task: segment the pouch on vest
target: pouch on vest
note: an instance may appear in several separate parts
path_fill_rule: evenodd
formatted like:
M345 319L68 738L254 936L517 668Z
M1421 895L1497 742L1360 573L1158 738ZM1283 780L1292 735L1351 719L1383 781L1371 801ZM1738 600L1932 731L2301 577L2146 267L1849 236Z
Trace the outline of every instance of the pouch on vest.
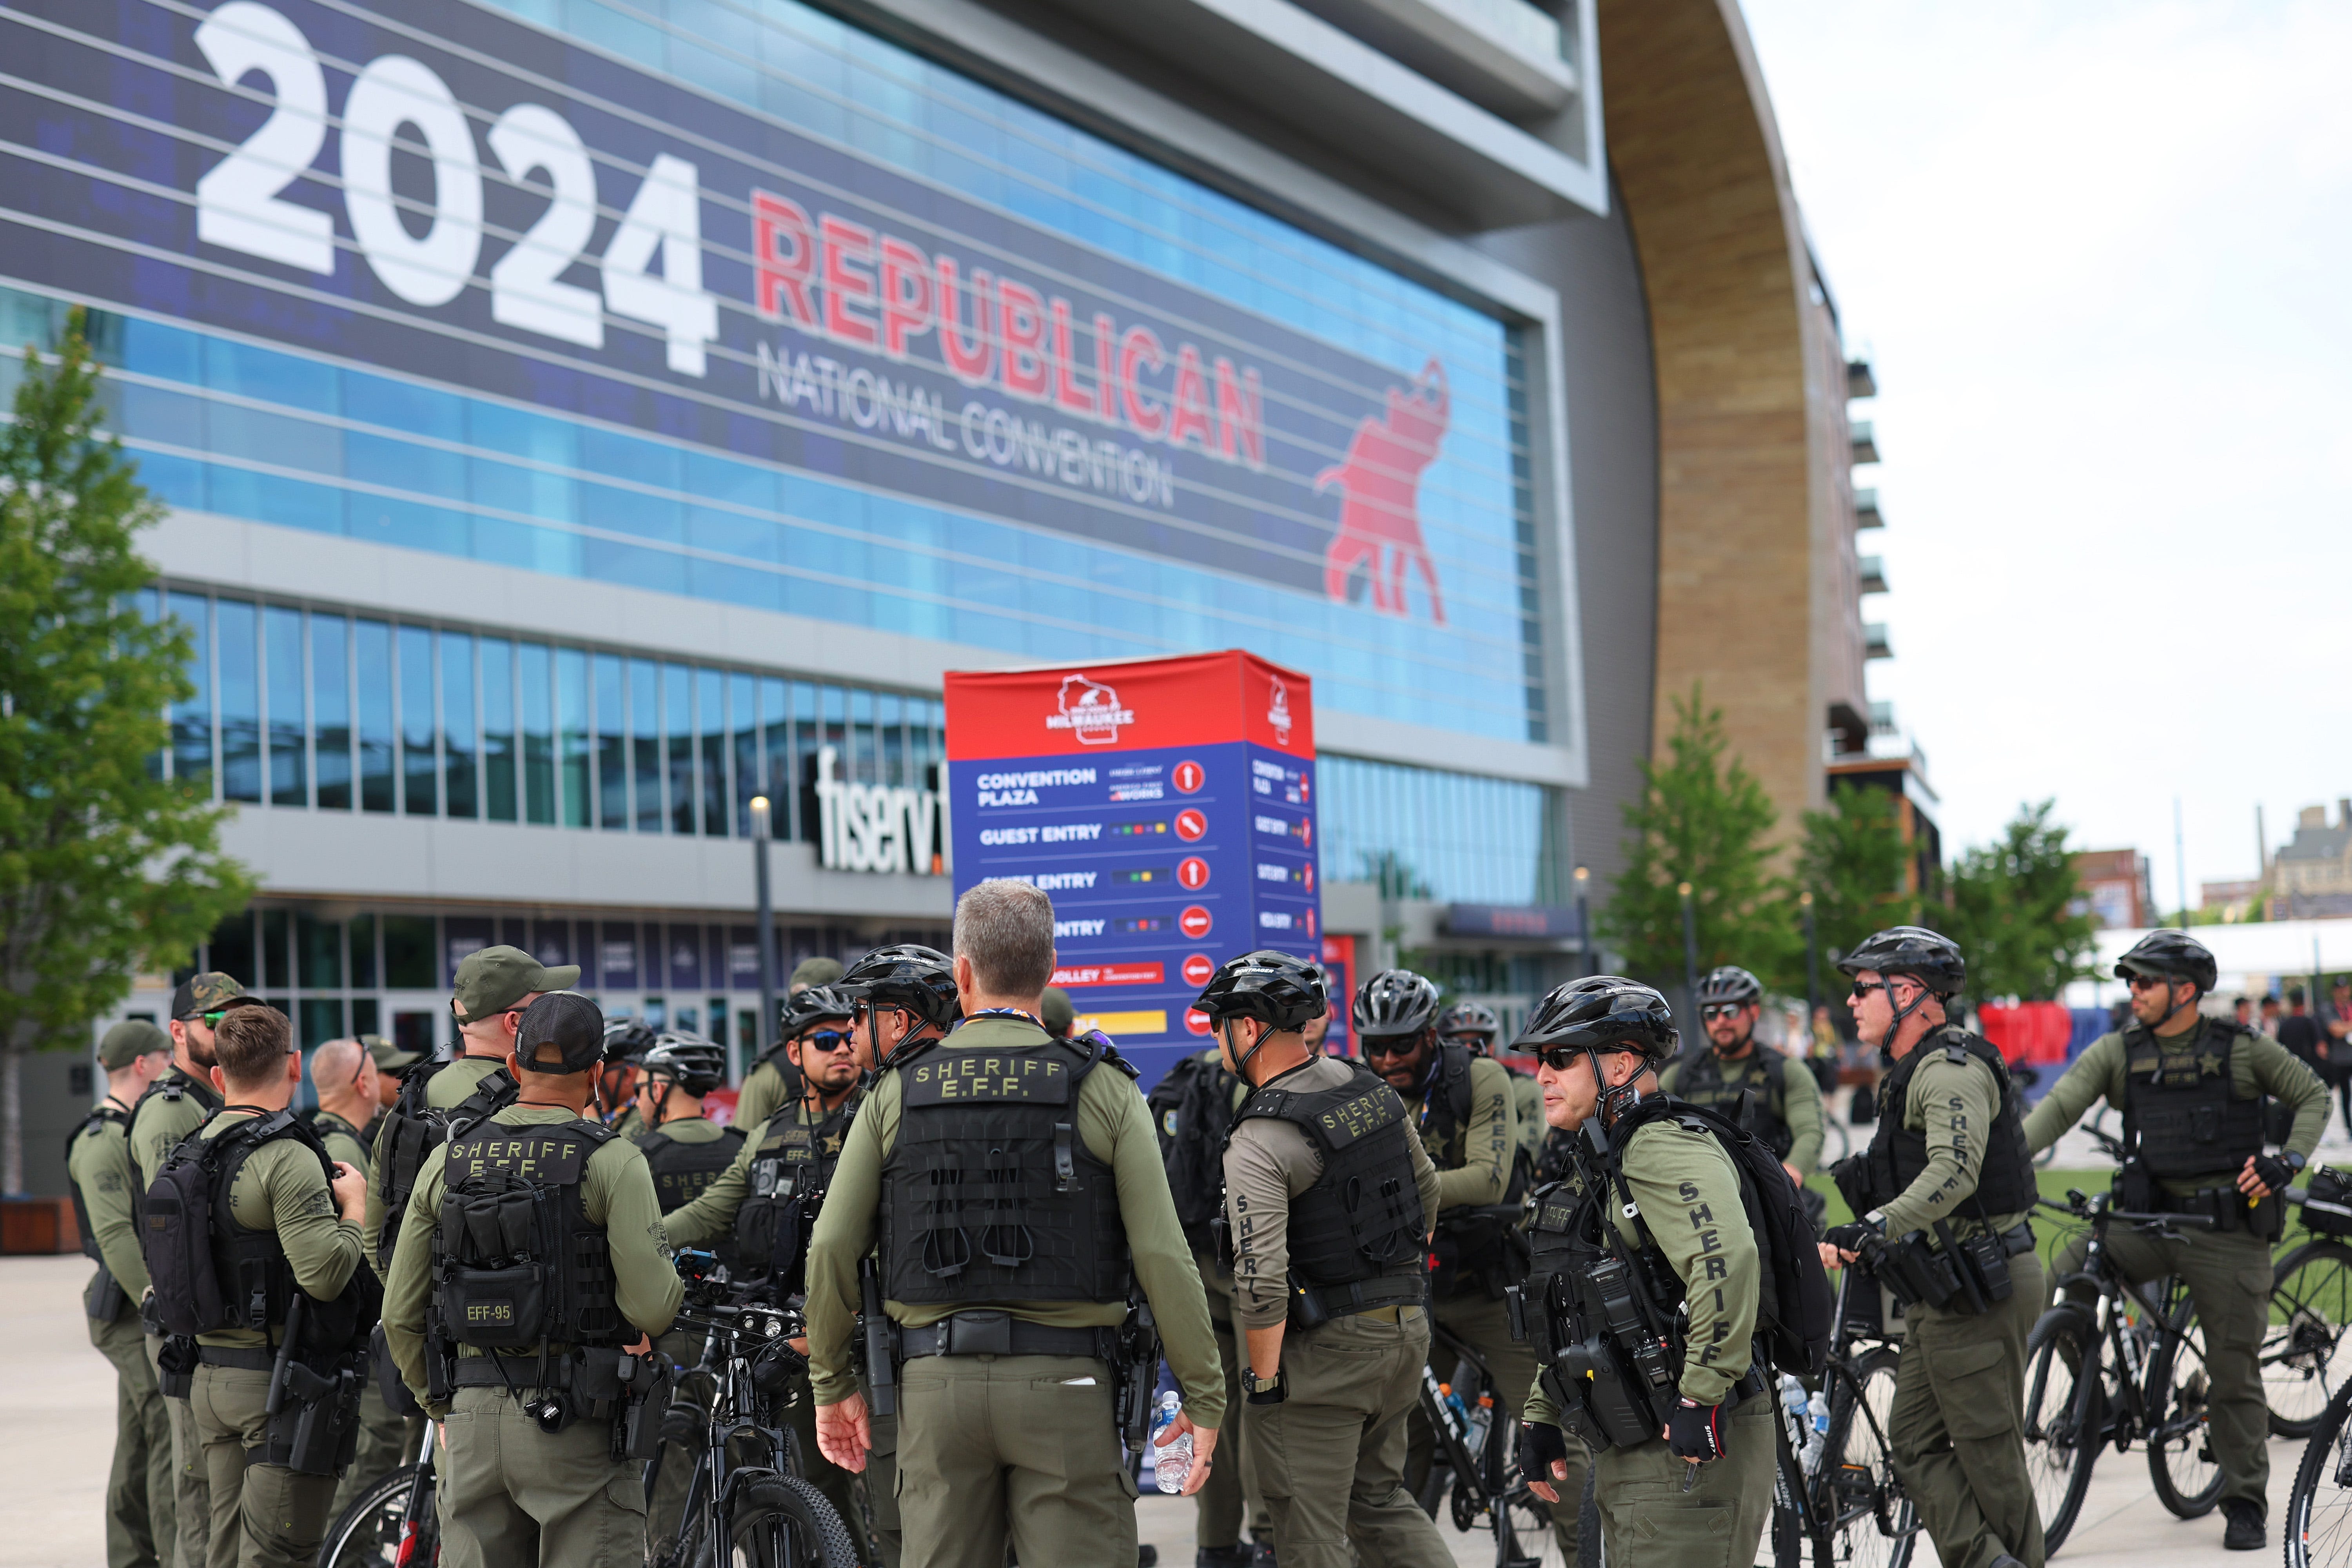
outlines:
M215 1172L212 1162L199 1158L185 1160L168 1159L149 1188L144 1205L144 1246L161 1325L168 1334L192 1336L230 1326L232 1319L215 1272L211 1229Z
M371 1333L370 1356L380 1395L392 1414L404 1419L422 1415L424 1411L404 1382L389 1350L384 1330L380 1321Z
M172 1335L164 1339L157 1358L159 1388L166 1397L184 1400L189 1399L192 1390L194 1371L198 1363L198 1348L194 1336Z
M281 1403L268 1417L263 1445L247 1452L248 1461L278 1465L301 1476L340 1476L355 1457L363 1379L358 1368L348 1363L323 1376L296 1363L288 1364Z
M541 1199L535 1189L466 1194L444 1210L443 1224L457 1228L465 1238L461 1258L486 1261L454 1261L444 1268L439 1310L447 1333L459 1343L485 1351L526 1349L541 1342L549 1306L544 1267L534 1256Z
M84 1292L85 1314L93 1321L110 1324L119 1320L129 1299L102 1261Z

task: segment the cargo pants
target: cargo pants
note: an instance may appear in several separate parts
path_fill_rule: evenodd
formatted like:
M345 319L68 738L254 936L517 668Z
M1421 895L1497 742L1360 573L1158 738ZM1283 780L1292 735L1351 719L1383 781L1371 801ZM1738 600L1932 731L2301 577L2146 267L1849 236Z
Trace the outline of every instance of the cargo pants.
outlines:
M359 1409L359 1435L352 1463L343 1476L333 1499L333 1517L338 1517L369 1486L394 1471L415 1463L422 1446L425 1419L422 1415L404 1418L394 1411L383 1399L373 1365L370 1366Z
M1776 1463L1773 1402L1759 1396L1741 1402L1724 1421L1722 1458L1699 1466L1696 1481L1689 1477L1689 1462L1675 1455L1663 1437L1633 1447L1606 1448L1591 1460L1594 1495L1609 1563L1675 1564L1676 1568L1752 1568L1772 1510ZM1573 1510L1572 1493L1561 1492L1560 1512Z
M641 1466L611 1459L612 1422L583 1417L557 1434L546 1434L522 1409L522 1403L500 1388L458 1388L446 1420L440 1506L444 1537L440 1568L509 1568L538 1563L562 1563L567 1568L641 1568L646 1552L646 1505Z
M266 1409L270 1373L262 1371L203 1364L194 1370L190 1405L202 1441L211 1509L207 1568L310 1568L330 1524L336 1477L300 1475L283 1466L248 1461L247 1450L264 1445L268 1420Z
M2273 1268L2269 1241L2244 1231L2196 1233L2178 1240L2162 1239L2116 1226L2107 1233L2107 1256L2135 1285L2174 1274L2188 1287L2201 1335L2208 1383L2208 1438L2223 1476L2222 1500L2246 1500L2265 1515L2269 1474L2267 1400L2259 1360L2267 1327ZM2087 1237L2071 1243L2059 1256L2057 1274L2079 1268L2087 1251ZM2086 1287L2075 1286L2068 1295L2087 1303L2093 1298Z
M1906 1311L1906 1331L1887 1422L1890 1458L1946 1568L1988 1568L2005 1552L2032 1568L2042 1568L2046 1551L2024 1450L2022 1411L2028 1332L2044 1307L2043 1274L2038 1258L2031 1251L2009 1258L2013 1293L1980 1315L1916 1304Z
M125 1308L111 1323L88 1319L90 1342L112 1364L117 1373L117 1436L106 1491L105 1526L108 1568L143 1568L171 1562L175 1546L175 1515L170 1424L136 1312Z
M1286 1391L1282 1403L1250 1408L1247 1489L1264 1498L1272 1517L1276 1556L1283 1568L1349 1568L1360 1559L1366 1568L1453 1568L1454 1559L1438 1528L1421 1510L1402 1482L1406 1415L1415 1407L1430 1340L1424 1309L1405 1307L1347 1315L1312 1331L1285 1335L1281 1370Z
M163 1397L171 1439L173 1503L173 1531L176 1540L174 1561L178 1568L204 1568L207 1561L211 1522L211 1505L201 1436L196 1429L190 1399ZM165 1342L159 1336L142 1335L150 1367L161 1382L160 1357ZM159 1556L163 1545L158 1542Z
M1240 1382L1246 1352L1232 1323L1233 1279L1207 1253L1195 1253L1195 1263L1208 1299L1212 1325L1224 1375L1227 1394L1226 1414L1210 1478L1196 1497L1195 1541L1198 1547L1213 1550L1231 1549L1242 1542L1245 1526L1252 1537L1271 1543L1272 1521L1263 1500L1246 1490L1243 1420L1244 1404Z

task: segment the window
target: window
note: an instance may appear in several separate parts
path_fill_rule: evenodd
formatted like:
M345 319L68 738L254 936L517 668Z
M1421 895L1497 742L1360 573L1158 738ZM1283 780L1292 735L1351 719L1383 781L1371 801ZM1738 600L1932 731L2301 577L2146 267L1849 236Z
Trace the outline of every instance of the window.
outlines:
M323 809L349 810L353 805L352 786L351 664L348 654L349 623L342 616L313 615L310 618L310 702L312 717L318 805Z
M214 736L212 720L214 668L210 655L211 603L202 595L175 592L169 596L169 611L188 635L191 649L190 671L194 689L185 700L173 704L170 716L173 777L179 780L200 782L208 793L214 772Z
M259 626L255 605L245 601L223 599L215 605L215 621L220 640L218 671L223 777L222 798L230 801L258 803L262 798L262 777L258 652Z
M400 724L406 814L413 816L435 816L439 809L436 773L434 663L431 630L421 626L404 625L398 628Z
M268 732L269 799L273 805L304 806L310 805L306 746L310 728L306 710L302 612L284 606L269 606L263 615Z
M514 644L502 638L483 637L480 644L484 816L487 820L503 822L518 821Z
M442 689L441 719L447 792L446 816L470 819L478 815L478 752L474 639L463 633L444 632L439 636Z
M391 627L384 622L362 620L357 622L357 679L362 805L368 812L389 813L394 810L395 731Z

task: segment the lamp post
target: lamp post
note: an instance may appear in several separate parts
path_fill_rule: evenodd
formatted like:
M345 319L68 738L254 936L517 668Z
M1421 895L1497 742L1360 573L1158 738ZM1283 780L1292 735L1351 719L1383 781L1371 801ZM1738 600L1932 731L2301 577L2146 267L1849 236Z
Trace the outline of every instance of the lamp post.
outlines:
M771 805L766 795L755 795L750 804L755 877L756 929L759 955L761 1009L753 1045L755 1050L765 1047L769 1032L779 1026L770 875ZM730 1032L730 1078L740 1082L742 1056L740 1044L740 1030Z
M1820 1005L1816 919L1813 894L1808 890L1801 892L1799 900L1802 915L1806 950L1807 1005L1805 1026L1809 1042L1815 1013Z
M1677 891L1680 901L1685 963L1685 1010L1695 1010L1697 986L1697 946L1692 884L1686 880L1679 883Z
M1574 868L1573 874L1580 947L1580 977L1589 977L1597 973L1589 909L1590 868L1580 864Z

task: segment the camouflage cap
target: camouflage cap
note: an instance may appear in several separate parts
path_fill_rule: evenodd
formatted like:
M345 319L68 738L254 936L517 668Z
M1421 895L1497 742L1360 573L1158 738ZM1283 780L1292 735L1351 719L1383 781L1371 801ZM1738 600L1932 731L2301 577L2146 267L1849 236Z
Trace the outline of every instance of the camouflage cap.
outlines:
M1044 992L1041 1005L1041 1020L1049 1033L1058 1037L1067 1037L1075 1020L1075 1006L1066 991L1057 986L1050 986Z
M402 1073L424 1059L420 1053L401 1049L380 1034L363 1034L357 1037L360 1043L368 1052L376 1068L381 1072Z
M828 985L839 980L845 972L841 963L830 957L815 956L803 961L791 974L788 984L788 992L795 992L807 987Z
M170 1037L153 1023L134 1019L115 1024L103 1035L98 1048L98 1058L102 1068L110 1072L128 1067L141 1057L152 1053L169 1053L173 1048Z
M183 982L174 994L171 1016L175 1020L187 1021L198 1018L205 1013L222 1010L233 1005L259 1003L260 999L249 995L241 983L226 973L218 972L201 972Z
M510 945L494 945L468 953L458 964L456 975L454 1010L460 1026L473 1024L511 1008L526 995L570 990L578 982L582 971L577 965L542 966L534 957Z

